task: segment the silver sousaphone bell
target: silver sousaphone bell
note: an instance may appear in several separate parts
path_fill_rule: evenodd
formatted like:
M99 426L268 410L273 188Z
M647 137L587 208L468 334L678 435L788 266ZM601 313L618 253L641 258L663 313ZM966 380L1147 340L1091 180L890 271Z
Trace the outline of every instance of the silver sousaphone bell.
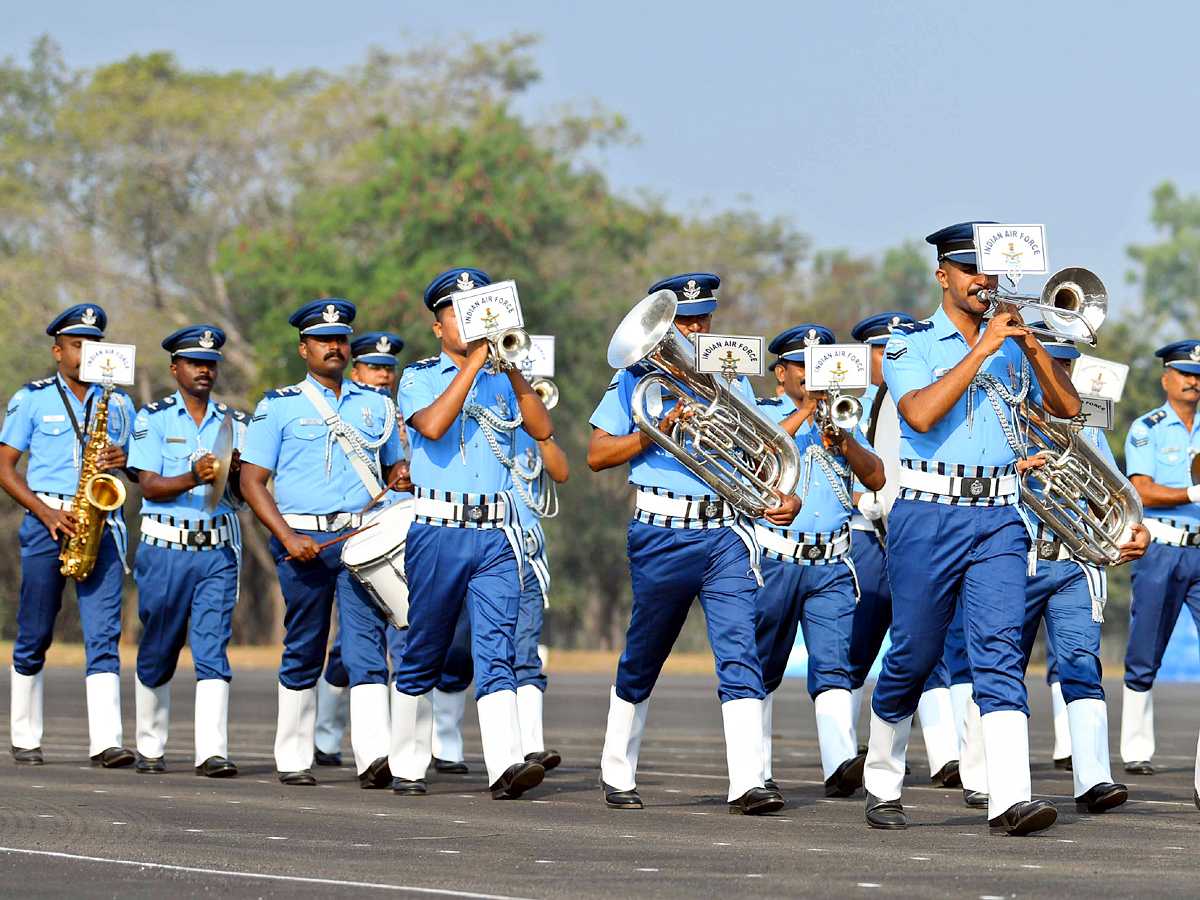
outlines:
M1094 273L1082 267L1067 267L1053 274L1047 281L1040 296L1023 295L996 290L982 290L977 294L981 300L993 305L989 315L993 315L1005 304L1035 310L1042 315L1045 328L1030 327L1031 334L1085 343L1092 347L1096 346L1096 333L1107 315L1109 296L1100 278Z

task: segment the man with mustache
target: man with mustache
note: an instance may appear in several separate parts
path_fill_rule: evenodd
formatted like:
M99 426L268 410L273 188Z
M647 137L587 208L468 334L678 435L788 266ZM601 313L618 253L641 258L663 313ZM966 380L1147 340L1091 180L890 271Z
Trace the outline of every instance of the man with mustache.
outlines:
M219 327L198 324L178 330L161 343L171 355L170 369L180 389L142 408L135 420L128 467L138 472L143 495L140 542L134 569L143 634L139 643L136 689L138 772L145 775L166 772L164 757L168 734L171 682L183 644L190 639L196 677L195 718L195 773L210 777L233 777L238 767L228 759L227 724L231 671L226 653L232 630L232 613L237 598L241 545L236 510L239 506L237 449L225 493L211 515L206 508L208 486L219 476L212 451L226 415L233 416L236 448L242 445L249 416L211 398L226 335Z
M242 458L241 486L246 500L273 535L271 542L286 606L284 652L279 674L279 714L274 756L282 784L314 786L313 761L317 682L325 659L332 605L336 595L344 662L350 682L352 740L361 788L382 788L390 784L387 674L385 619L341 562L341 544L321 547L360 525L360 512L384 484L401 489L409 487L396 465L401 455L394 402L384 392L343 379L355 306L347 300L329 298L306 303L288 319L300 332L299 354L308 367L305 379L296 385L266 392L251 421ZM274 497L266 487L274 473Z
M1129 639L1126 651L1120 750L1126 773L1153 775L1154 734L1152 688L1165 648L1185 602L1196 620L1200 623L1200 486L1192 483L1190 464L1200 449L1200 432L1196 428L1196 410L1200 395L1200 340L1182 340L1160 348L1155 355L1165 363L1161 380L1168 402L1133 423L1126 439L1126 473L1141 497L1151 541L1143 558L1131 565L1132 593ZM1197 784L1200 788L1200 766L1198 762Z

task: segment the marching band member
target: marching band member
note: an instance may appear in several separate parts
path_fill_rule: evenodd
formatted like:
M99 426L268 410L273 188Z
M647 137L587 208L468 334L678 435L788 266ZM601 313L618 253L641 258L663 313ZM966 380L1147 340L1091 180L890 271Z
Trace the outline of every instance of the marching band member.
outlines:
M241 486L245 499L272 534L271 547L287 609L285 647L279 675L279 714L274 756L282 784L311 786L317 688L328 643L331 609L336 595L344 662L351 687L351 737L361 787L382 788L390 783L385 619L340 560L341 545L322 546L359 525L361 511L383 483L402 487L403 470L395 469L401 453L393 403L384 392L343 379L355 306L342 299L323 299L304 304L288 320L300 333L299 351L308 373L300 384L267 392L253 415L242 456ZM265 483L274 472L274 497Z
M1128 645L1126 649L1120 750L1126 772L1143 775L1155 774L1151 761L1155 750L1152 687L1166 647L1185 602L1196 620L1200 620L1200 485L1191 484L1190 463L1200 449L1200 429L1196 429L1196 410L1200 395L1200 340L1183 340L1160 348L1155 355L1164 361L1161 383L1168 401L1132 424L1125 442L1126 473L1141 497L1152 542L1143 557L1131 566L1132 594Z
M958 603L963 603L975 695L981 711L989 789L989 826L1013 834L1026 834L1052 826L1058 813L1048 801L1032 801L1028 756L1028 712L1021 644L1029 537L1017 506L1016 459L1025 452L1017 438L1012 408L1028 396L1058 417L1074 417L1082 407L1073 386L1013 310L1002 310L984 324L988 306L976 294L996 286L995 277L977 273L972 222L944 228L925 239L937 247L942 304L928 321L898 327L885 348L884 376L901 416L901 493L889 514L888 571L893 603L892 643L872 698L871 732L864 781L867 792L866 818L873 828L904 828L906 822L901 802L906 744L922 688L944 651L945 635Z
M805 349L809 346L835 343L833 332L821 325L798 325L783 332L770 343L769 351L777 355L787 402L760 401L760 408L794 438L803 458L800 512L787 527L764 520L755 523L755 532L763 553L763 584L757 599L756 636L766 695L763 707L764 776L771 788L771 735L774 692L782 681L799 625L809 654L807 687L814 702L826 797L849 797L861 787L864 756L856 753L848 655L858 593L853 566L849 560L851 489L854 475L872 492L884 487L884 468L856 427L850 432L834 426L824 432L813 416L823 395L806 389Z
M779 792L765 788L762 732L764 688L755 639L756 579L751 560L758 555L757 545L732 506L638 428L633 419L630 396L645 370L641 366L617 372L591 419L593 430L587 461L593 472L630 464L630 482L637 486L637 511L627 533L633 595L631 619L611 695L601 767L601 787L608 807L639 809L644 806L636 788L636 768L651 692L694 599L698 598L704 610L717 669L730 780L728 798L732 811L755 815L775 811L785 804ZM708 332L720 282L716 275L701 273L676 276L656 283L649 292L665 289L675 292L679 301L674 325L686 336ZM650 394L647 410L668 434L683 411L669 395L657 398ZM773 526L786 526L794 519L801 503L791 495L764 515ZM748 383L741 378L736 387L753 400Z
M190 642L196 673L195 722L195 767L198 775L229 778L239 771L228 755L227 727L230 672L227 652L238 589L240 554L240 530L236 515L237 457L232 461L228 491L211 514L207 511L205 486L217 479L216 459L211 452L227 413L233 418L236 447L241 445L249 416L210 399L227 335L216 326L200 325L179 329L161 343L171 355L171 371L180 389L140 410L135 421L128 466L138 474L143 497L140 541L133 574L138 586L138 613L144 629L139 643L136 690L138 773L165 773L164 755L168 736L171 681L185 640Z
M849 661L853 723L857 726L865 681L878 655L892 618L890 590L887 579L882 524L884 509L876 493L856 482L851 522L852 538L850 554L860 592L858 603L854 609ZM944 658L938 663L926 684L917 708L930 767L931 782L941 787L959 786L959 738L951 697L948 667ZM871 349L870 383L862 398L864 412L859 431L865 438L876 413L875 404L883 378L884 347L896 326L916 323L911 315L900 311L873 315L856 324L851 333L854 340L869 345ZM953 630L948 635L946 656L953 652L950 637Z
M521 752L514 667L514 639L521 589L521 552L512 497L513 431L523 427L534 439L548 439L552 433L551 420L540 399L515 367L498 374L483 370L492 352L487 339L463 343L452 302L455 293L490 284L492 279L476 268L457 268L435 278L425 292L425 305L435 315L434 332L443 345L440 356L407 367L401 379L400 402L413 444L412 478L416 488L416 519L408 533L404 563L410 592L409 627L403 651L393 673L391 761L394 793L425 794L424 774L432 756L432 713L429 693L437 686L463 604L469 607L478 715L492 798L513 799L541 783L545 772L541 762L526 760Z
M11 678L11 752L17 764L42 765L43 669L66 580L60 571L60 539L74 534L77 520L71 509L80 476L80 459L103 386L80 381L81 345L86 340L102 340L108 316L97 304L80 304L65 310L45 330L54 340L52 351L57 370L53 376L26 384L10 399L0 436L0 486L27 510L19 530L22 572ZM122 584L127 534L121 509L108 515L95 565L88 577L75 583L86 652L86 691L91 765L112 768L132 765L135 754L123 746L119 676ZM110 471L124 468L134 408L127 394L114 388L109 401L108 430L110 445L99 454L98 467ZM16 471L16 463L27 450L30 461L25 478Z
M341 746L349 716L349 677L341 658L341 642L339 631L329 652L324 675L317 683L317 715L315 729L314 762L321 766L338 766L342 765ZM380 388L390 396L394 396L396 385L397 355L403 348L404 342L400 336L390 332L376 331L363 333L351 341L351 380L360 385ZM396 426L403 445L403 423L398 421Z

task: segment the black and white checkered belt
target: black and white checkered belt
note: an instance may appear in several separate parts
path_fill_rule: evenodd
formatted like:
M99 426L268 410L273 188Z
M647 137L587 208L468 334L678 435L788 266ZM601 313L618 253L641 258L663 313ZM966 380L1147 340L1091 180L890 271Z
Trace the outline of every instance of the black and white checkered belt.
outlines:
M473 493L462 493L417 487L414 502L415 523L441 526L491 529L505 527L509 520L509 501L504 493L477 494Z
M363 518L359 513L343 512L335 512L326 514L298 514L292 513L284 514L283 518L290 527L296 530L323 532L338 532L359 527Z
M679 494L659 488L639 486L636 497L635 519L646 524L676 528L693 529L717 528L731 525L736 521L737 511L719 496L698 496Z
M840 561L849 551L851 541L850 534L851 530L849 522L835 532L814 533L792 532L781 529L771 528L755 522L755 535L765 557L805 565L822 565Z
M1014 465L1001 467L964 465L922 460L902 460L897 480L901 490L899 498L962 505L1001 506L1015 504L1018 494L1018 480Z
M218 549L228 546L233 535L224 515L212 519L186 520L158 514L142 515L140 530L141 542L168 549L194 551Z
M1200 525L1188 522L1182 522L1170 519L1146 516L1143 522L1154 542L1170 546L1189 547L1200 547Z
M74 495L67 495L50 492L36 492L36 494L48 507L58 510L71 510L74 499Z

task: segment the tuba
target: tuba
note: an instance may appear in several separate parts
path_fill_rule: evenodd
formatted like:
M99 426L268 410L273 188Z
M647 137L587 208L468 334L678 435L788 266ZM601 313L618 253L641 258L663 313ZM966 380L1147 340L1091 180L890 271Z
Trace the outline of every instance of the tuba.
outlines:
M741 512L755 519L779 504L778 494L792 494L800 477L800 456L793 439L720 378L696 371L694 347L674 325L677 301L672 291L661 290L643 299L628 313L612 337L608 349L608 363L618 370L639 364L657 370L640 379L630 399L634 421L639 429ZM691 418L677 420L669 436L659 429L645 407L646 393L654 385L673 396L680 407L692 413Z
M98 456L108 445L108 433L109 403L112 391L112 383L107 383L93 415L87 442L81 455L79 480L70 511L76 516L75 536L65 538L60 555L60 574L82 581L89 576L96 562L107 514L123 505L127 491L117 476L99 470Z
M1116 565L1120 556L1119 546L1128 540L1132 525L1142 522L1143 510L1136 488L1080 433L1080 425L1051 419L1037 404L1027 403L1017 413L1027 432L1028 443L1047 456L1046 465L1025 472L1025 478L1035 480L1042 488L1041 498L1031 491L1022 491L1022 502L1079 558L1100 566Z

